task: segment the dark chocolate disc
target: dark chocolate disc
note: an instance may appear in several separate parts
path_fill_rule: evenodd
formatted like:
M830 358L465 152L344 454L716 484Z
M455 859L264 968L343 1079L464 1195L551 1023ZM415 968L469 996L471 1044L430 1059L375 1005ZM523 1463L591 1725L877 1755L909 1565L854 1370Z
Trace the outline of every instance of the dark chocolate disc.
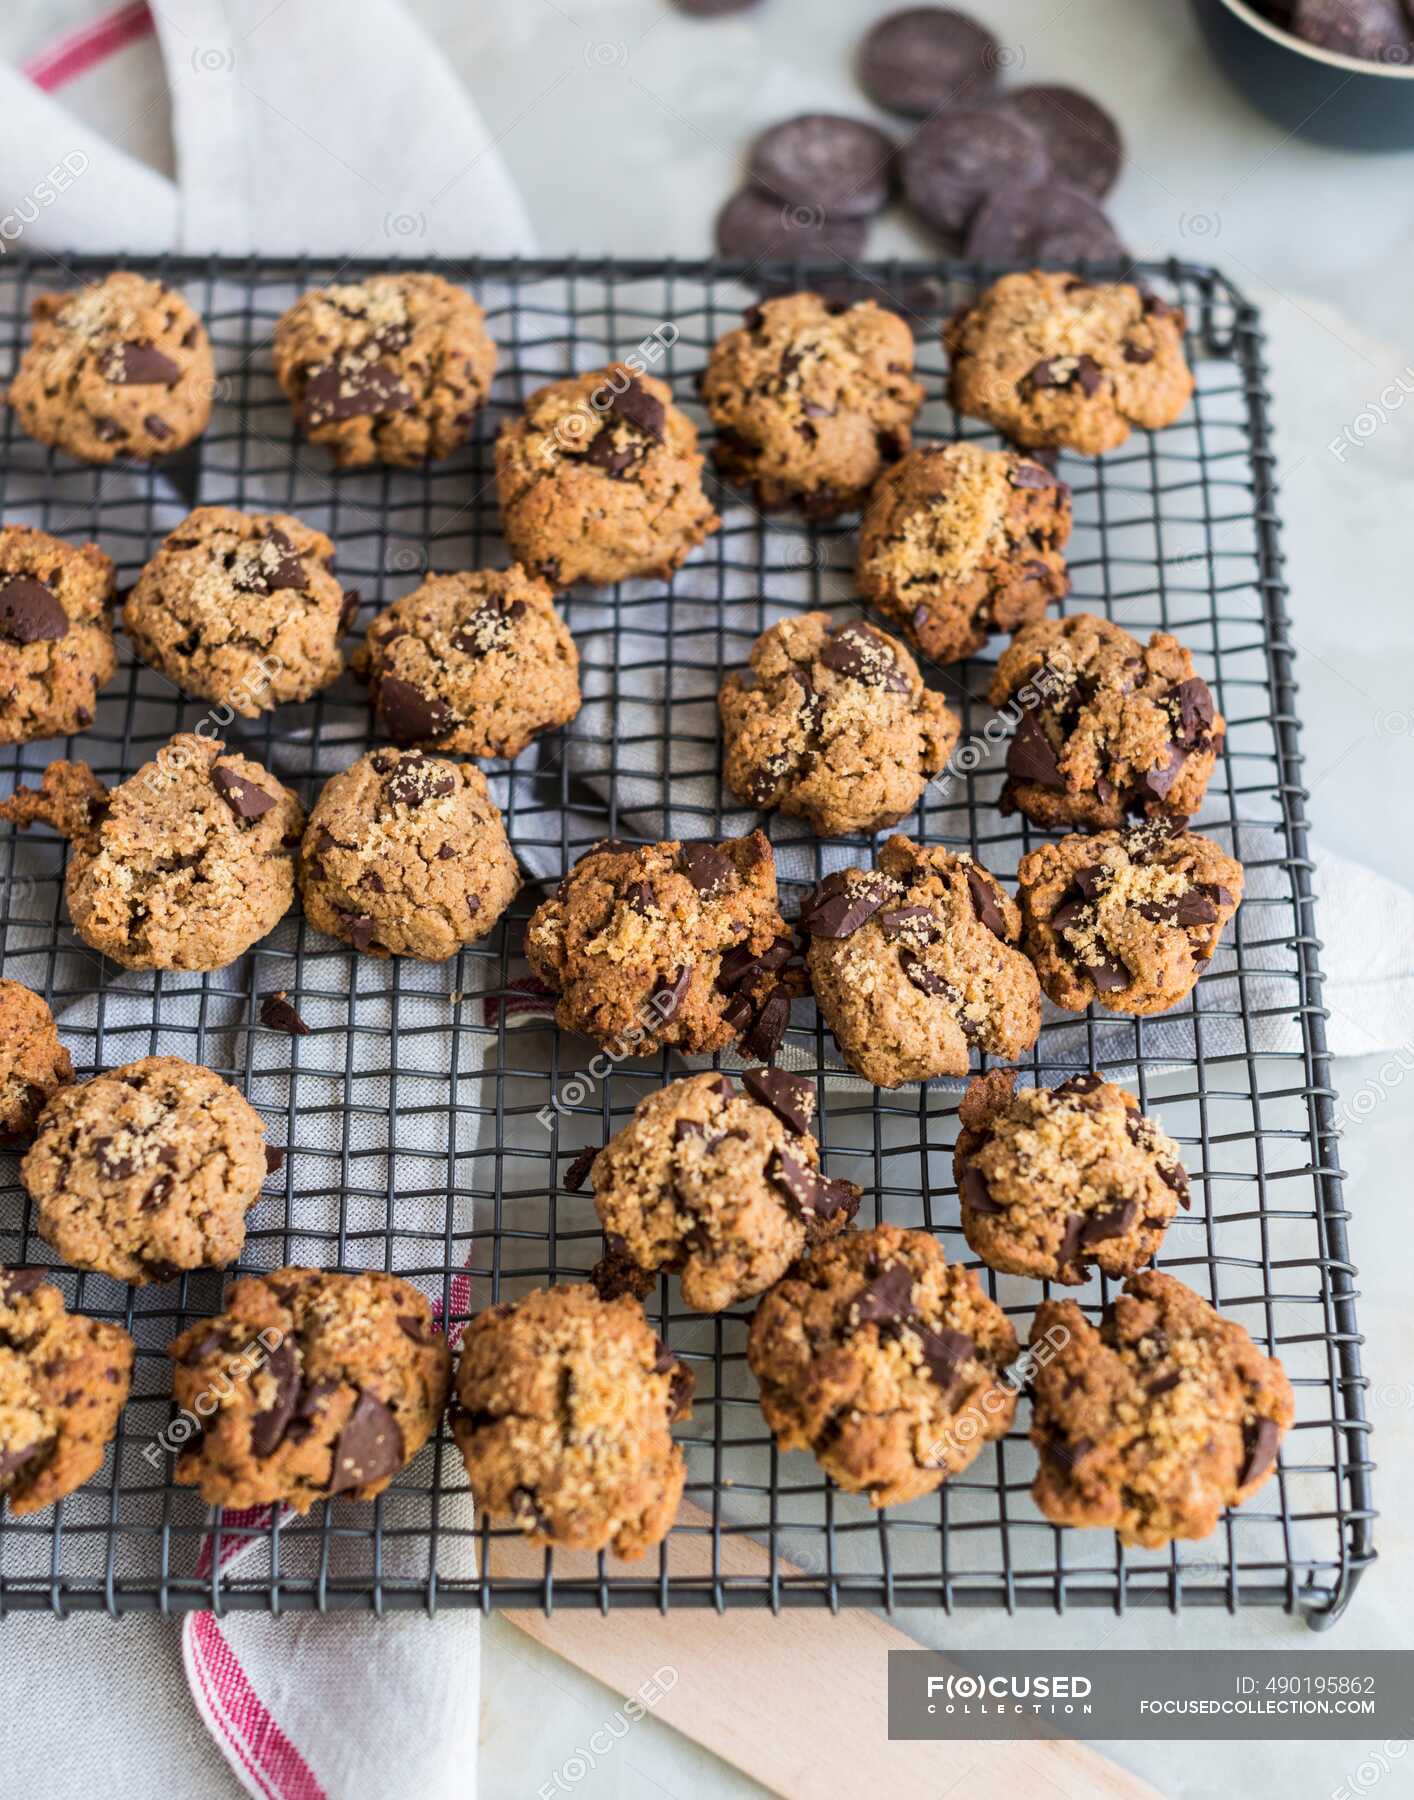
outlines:
M816 113L796 117L766 131L753 145L748 172L752 181L766 193L792 205L814 208L833 218L870 217L882 210L890 198L894 182L895 146L881 130L867 122L833 114Z
M1043 183L1050 175L1050 161L1040 138L1025 125L998 110L960 109L936 117L921 127L903 151L903 183L911 206L928 224L945 233L965 232L981 202L1002 188Z
M858 70L862 87L881 107L922 118L943 106L974 103L988 95L995 86L1003 59L999 41L978 21L951 8L924 6L905 9L882 19L868 32L859 49Z

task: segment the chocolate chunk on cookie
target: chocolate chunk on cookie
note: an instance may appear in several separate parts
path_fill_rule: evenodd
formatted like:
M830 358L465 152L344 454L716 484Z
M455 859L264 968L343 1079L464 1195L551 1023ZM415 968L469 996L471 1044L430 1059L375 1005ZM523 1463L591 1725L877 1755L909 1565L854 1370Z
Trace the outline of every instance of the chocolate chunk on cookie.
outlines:
M282 704L306 700L338 678L343 668L344 590L331 571L335 548L329 538L288 514L246 514L227 507L201 507L176 526L144 568L124 604L124 626L140 657L188 694L216 701L251 719Z
M0 743L21 743L86 731L93 723L98 697L118 665L109 611L116 587L112 559L91 543L77 548L38 529L14 525L0 528Z
M595 1157L592 1176L596 1208L608 1242L619 1242L632 1264L646 1271L678 1271L687 1306L712 1313L761 1293L782 1277L807 1247L844 1229L857 1211L861 1192L851 1182L828 1179L821 1173L819 1147L809 1128L815 1105L814 1085L782 1070L748 1071L739 1093L725 1077L711 1072L675 1082L640 1101L630 1122Z
M718 696L724 735L724 776L733 793L745 803L807 818L818 835L833 836L892 828L915 806L929 779L941 771L958 737L959 723L940 696L926 689L911 656L894 640L857 620L837 627L828 614L817 611L786 620L764 632L752 648L749 673L728 675Z
M1087 837L1073 835L1034 850L1021 860L1018 876L1026 948L1049 998L1067 1010L1082 1011L1093 1001L1117 1013L1145 1015L1169 1010L1191 991L1242 899L1242 866L1204 836L1153 823Z
M0 1268L0 1500L16 1518L36 1512L79 1488L98 1471L128 1395L135 1347L129 1334L114 1324L67 1311L61 1292L45 1280L45 1269Z
M1055 1524L1112 1529L1128 1544L1158 1549L1175 1539L1204 1538L1217 1527L1222 1508L1246 1502L1271 1475L1281 1439L1294 1420L1294 1395L1279 1361L1262 1353L1239 1323L1223 1318L1195 1292L1171 1276L1149 1270L1131 1278L1095 1327L1074 1302L1044 1301L1038 1309L1030 1342L1051 1352L1035 1359L1031 1436L1040 1464L1031 1492L1042 1513Z
M369 682L370 697L379 725L395 742L478 756L516 757L538 734L574 719L580 707L579 657L571 635L555 609L550 587L517 564L504 571L489 570L431 576L417 589L390 605L372 621L353 666Z
M408 955L424 961L442 961L489 934L520 888L518 870L499 811L491 799L484 774L474 766L412 750L383 749L370 752L326 783L311 813L300 849L299 875L306 916L313 926L371 956Z
M22 1162L21 1177L35 1205L39 1232L73 1267L98 1271L137 1284L171 1279L182 1270L225 1266L236 1259L244 1242L245 1216L266 1177L263 1121L241 1094L211 1071L175 1057L150 1057L57 1091L40 1117L33 1145Z
M483 310L466 292L433 273L382 274L305 293L280 319L273 338L276 375L305 437L330 449L339 467L359 467L377 463L408 467L449 456L469 438L477 412L487 398L497 359L497 348L485 329Z
M931 1234L882 1224L870 1231L849 1233L818 1246L761 1301L752 1324L746 1353L759 1383L762 1409L782 1451L808 1449L828 1475L847 1492L863 1493L874 1507L906 1503L932 1491L973 1462L986 1443L1005 1434L1014 1412L1016 1390L1001 1377L1018 1352L1016 1336L1002 1309L987 1297L973 1273L949 1262Z
M950 360L950 397L957 412L986 420L1011 441L1026 448L1067 448L1097 456L1124 443L1135 427L1155 432L1179 420L1195 387L1184 356L1182 313L1129 283L1092 284L1074 275L1034 271L1004 276L945 326L943 338Z
M618 364L546 385L529 396L522 414L503 425L495 450L497 484L505 535L518 562L556 588L583 580L599 585L649 575L668 577L720 523L703 491L696 428L673 402L670 388L660 380Z
M1004 812L1019 810L1040 826L1116 828L1131 814L1172 821L1190 816L1201 806L1227 729L1186 648L1168 633L1154 633L1145 647L1114 622L1087 613L1061 620L1040 619L1022 628L1000 658L988 696L994 706L1014 705L1020 710L1007 758L1008 780L1000 803Z
M495 1526L517 1526L532 1545L590 1551L609 1549L621 1559L634 1560L668 1535L683 1491L687 1464L669 1426L689 1413L692 1373L659 1341L637 1302L628 1296L605 1302L583 1284L536 1290L515 1303L492 1306L467 1326L458 1367L451 1424L477 1502Z
M882 475L870 497L861 526L856 577L861 593L901 626L927 657L948 664L975 653L993 631L1012 631L1043 614L1049 601L1063 597L1071 585L1064 553L1071 531L1071 490L1040 464L1009 452L990 451L972 443L920 447Z
M880 1087L967 1072L973 1048L1011 1060L1033 1045L1041 1027L1040 994L1035 972L1020 949L1021 913L994 877L970 856L921 847L900 836L889 838L873 871L853 869L829 875L802 907L798 929L808 937L807 968L819 1007L850 1067Z
M1089 1280L1092 1264L1111 1277L1128 1276L1152 1261L1179 1206L1189 1206L1188 1181L1177 1145L1141 1112L1133 1095L1092 1073L1074 1077L1053 1089L1035 1087L1015 1091L1016 1072L996 1070L973 1080L963 1098L954 1162L964 1232L971 1248L994 1270L1077 1285Z
M808 292L765 300L748 309L743 325L717 342L701 382L702 399L718 432L713 454L723 476L751 493L764 511L794 505L813 518L828 519L861 506L877 475L909 450L912 423L924 394L913 378L913 335L901 318L870 301L843 306Z
M106 464L119 457L150 460L186 447L207 428L216 386L211 348L203 323L179 293L160 282L120 270L71 294L41 294L32 302L33 334L9 387L8 400L28 435L86 461Z
M222 1314L193 1324L170 1345L175 1403L202 1419L203 1433L183 1449L174 1471L177 1482L198 1487L206 1503L238 1508L284 1503L303 1515L318 1501L341 1495L369 1501L382 1492L434 1434L448 1394L451 1358L445 1338L434 1329L431 1303L411 1283L384 1272L345 1274L284 1267L266 1275L244 1275L231 1286Z
M47 823L71 840L64 888L74 929L84 942L127 968L215 970L226 967L276 925L293 903L294 873L292 850L304 822L298 799L259 764L202 734L177 734L144 766L110 793L85 763L51 763L38 790L20 789L0 804L0 816L22 826Z
M605 842L584 854L526 926L525 952L534 972L557 993L556 1019L561 1028L582 1033L607 1047L621 1044L645 1055L666 1046L707 1053L739 1044L747 1055L769 1062L785 1035L794 975L785 968L792 955L790 934L778 910L774 855L763 832L714 845L668 842L637 848Z

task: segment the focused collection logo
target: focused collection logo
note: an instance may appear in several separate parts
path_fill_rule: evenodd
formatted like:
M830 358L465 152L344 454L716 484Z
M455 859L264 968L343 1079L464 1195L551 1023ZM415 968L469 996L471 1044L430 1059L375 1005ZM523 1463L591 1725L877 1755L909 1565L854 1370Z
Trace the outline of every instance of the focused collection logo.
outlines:
M1044 1674L987 1675L959 1672L925 1677L926 1709L930 1714L964 1711L1001 1716L1025 1713L1040 1716L1083 1716L1092 1712L1093 1682L1085 1676Z

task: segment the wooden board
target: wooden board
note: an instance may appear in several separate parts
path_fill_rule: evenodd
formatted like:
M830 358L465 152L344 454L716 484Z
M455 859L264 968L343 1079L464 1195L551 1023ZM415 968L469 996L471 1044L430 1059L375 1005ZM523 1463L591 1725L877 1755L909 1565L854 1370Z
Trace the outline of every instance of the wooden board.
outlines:
M895 1626L869 1611L741 1610L710 1612L559 1609L548 1618L539 1612L507 1612L501 1616L620 1695L634 1694L657 1669L671 1668L678 1676L652 1713L771 1790L792 1800L838 1800L842 1794L878 1793L899 1800L963 1790L984 1795L1022 1793L1030 1800L1157 1800L1157 1790L1085 1745L1065 1741L1026 1743L890 1743L887 1738L887 1651L919 1647ZM748 1538L720 1537L720 1568L724 1574L758 1576L770 1571L769 1551ZM492 1573L540 1579L544 1553L497 1538L493 1545ZM674 1575L711 1575L711 1538L676 1536L671 1543ZM557 1553L556 1575L596 1578L596 1559ZM710 1515L684 1503L678 1522L711 1528ZM642 1575L656 1566L610 1561L615 1573ZM777 1565L782 1576L800 1572L782 1558Z

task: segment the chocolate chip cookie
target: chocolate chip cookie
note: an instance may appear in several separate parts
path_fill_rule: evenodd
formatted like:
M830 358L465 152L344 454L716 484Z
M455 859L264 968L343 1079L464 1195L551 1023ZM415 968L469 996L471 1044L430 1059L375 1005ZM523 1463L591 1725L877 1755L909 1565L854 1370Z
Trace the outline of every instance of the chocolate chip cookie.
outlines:
M799 928L808 938L807 967L817 1002L849 1066L878 1086L893 1088L909 1081L966 1073L973 1048L1011 1060L1033 1045L1041 1027L1040 993L1034 970L1020 950L1021 914L998 881L972 857L940 848L926 849L896 835L885 844L874 871L852 869L829 875L800 910Z
M1013 631L1043 615L1048 602L1065 596L1071 584L1063 552L1071 531L1070 488L1041 465L1008 452L995 452L967 442L916 449L881 477L869 499L861 526L856 577L861 594L904 628L926 656L946 664L980 650L992 631Z
M550 384L531 394L521 415L505 423L495 446L496 475L504 534L517 561L558 589L580 580L599 585L642 576L668 577L721 523L702 489L702 461L695 426L675 404L666 383L618 364Z
M949 1262L931 1234L886 1224L823 1243L763 1299L754 1317L747 1345L748 1362L760 1385L761 1406L781 1450L809 1449L826 1473L847 1492L863 1492L874 1507L902 1504L932 1491L973 1461L986 1443L1005 1434L1015 1409L1016 1390L999 1378L1017 1356L1017 1336L1001 1309L985 1295L974 1273Z
M988 695L993 706L1017 705L1017 725L1007 755L1008 780L1000 803L1004 812L1017 810L1044 827L1118 828L1131 813L1166 819L1187 818L1200 807L1224 740L1225 724L1187 649L1168 633L1155 632L1144 647L1118 624L1092 614L1079 614L1063 620L1041 619L1023 628L1002 654Z
M484 775L476 767L410 750L386 749L370 752L326 784L312 810L300 851L300 880L306 916L313 927L378 958L404 954L425 961L442 961L489 934L518 891L519 875L499 810L491 800Z
M188 694L216 701L251 719L284 703L305 701L338 678L344 665L339 643L357 603L330 572L335 550L330 539L289 514L250 514L216 506L198 508L177 526L143 569L124 605L124 626L139 656Z
M0 1269L0 1498L17 1518L38 1511L82 1486L102 1465L105 1447L112 1438L129 1390L134 1354L132 1337L116 1325L67 1311L61 1292L45 1280L45 1269Z
M904 320L868 300L850 306L806 292L764 301L747 309L742 326L718 340L701 382L701 396L718 433L713 452L722 476L752 494L762 511L794 505L819 521L859 508L879 473L910 449L912 422L923 400L923 388L912 379L915 342Z
M533 1291L515 1304L496 1304L470 1323L462 1343L451 1423L477 1503L494 1525L518 1527L532 1545L589 1551L608 1549L624 1560L634 1560L666 1536L675 1516L686 1478L685 1457L669 1432L672 1421L689 1416L693 1375L655 1335L637 1302L625 1297L606 1303L583 1284Z
M942 771L959 735L959 723L941 696L926 689L913 658L893 638L857 620L835 627L828 613L812 612L786 620L765 631L751 650L749 674L729 674L718 696L724 735L726 783L741 801L806 818L821 837L875 832L895 825L915 806L929 779Z
M109 612L115 589L113 561L92 543L77 548L30 526L0 527L0 743L22 743L84 731L92 725L98 693L112 677L118 664Z
M1184 1283L1155 1270L1131 1277L1095 1327L1073 1301L1043 1301L1033 1326L1033 1420L1030 1435L1041 1463L1031 1492L1042 1513L1056 1524L1114 1529L1124 1543L1158 1549L1171 1540L1203 1538L1216 1528L1222 1508L1247 1501L1271 1475L1283 1435L1294 1420L1294 1393L1279 1361L1262 1353L1239 1323L1225 1319Z
M1091 1263L1113 1278L1129 1275L1151 1263L1179 1206L1189 1207L1188 1179L1176 1144L1142 1113L1133 1095L1093 1073L1073 1077L1051 1090L1036 1087L1015 1091L1016 1072L996 1069L970 1083L960 1107L961 1130L953 1156L966 1241L991 1269L1079 1286L1089 1280Z
M675 1082L641 1100L630 1123L609 1140L593 1161L592 1178L596 1208L611 1248L620 1248L639 1269L678 1271L685 1303L699 1312L714 1312L758 1294L780 1279L808 1246L843 1229L857 1211L861 1191L851 1183L822 1176L818 1144L809 1129L817 1101L813 1084L784 1070L748 1070L740 1093L726 1076L710 1072Z
M367 682L379 725L395 742L478 756L515 757L541 732L566 724L580 710L579 657L571 635L555 609L550 588L516 564L507 570L432 575L418 589L393 603L373 620L353 666Z
M1026 448L1063 447L1094 456L1121 446L1135 427L1155 432L1175 423L1186 409L1195 385L1184 356L1182 312L1131 284L1092 284L1073 275L1035 271L1004 276L944 327L944 344L951 360L950 393L956 411L986 420L1011 441Z
M779 912L774 854L763 832L718 843L672 841L636 848L610 839L587 852L533 915L526 930L525 954L535 973L557 993L556 1023L627 1054L646 1055L668 1046L689 1053L709 1053L739 1044L743 1054L768 1062L781 1045L790 1015L792 943Z
M1030 852L1018 866L1019 897L1025 924L1025 946L1047 995L1058 1005L1078 1013L1093 1001L1110 1011L1141 1016L1161 1012L1179 1003L1192 989L1239 904L1243 890L1243 867L1206 837L1155 823L1089 837L1071 835Z
M270 1274L244 1276L233 1283L220 1316L195 1322L171 1344L174 1399L194 1430L176 1463L175 1481L198 1487L207 1504L241 1508L275 1503L306 1513L316 1502L340 1495L371 1501L415 1457L437 1428L448 1394L451 1358L445 1338L434 1329L430 1303L411 1283L381 1271L345 1274L286 1267Z
M73 1066L68 1051L61 1043L51 1010L39 995L15 980L0 980L0 1148L29 1139L38 1116L50 1098L73 1079Z
M66 872L66 896L73 927L83 941L124 967L205 970L225 968L271 930L289 909L294 897L294 850L304 821L298 799L257 762L198 732L174 736L150 762L110 792L85 763L56 762L47 767L39 790L19 789L0 805L0 817L22 826L46 822L72 842Z
M245 1213L255 1201L267 1173L262 1120L241 1094L211 1071L175 1057L150 1057L57 1091L40 1117L33 1146L22 1160L21 1177L36 1207L39 1233L73 1266L137 1284L170 1280L183 1270L225 1266L237 1258L245 1239Z
M33 334L9 387L8 400L29 436L88 462L109 463L119 456L148 460L182 449L199 437L209 423L215 386L211 348L203 323L180 294L156 281L120 270L71 294L41 293L32 303Z
M449 456L470 437L476 413L487 397L497 361L497 348L486 331L482 309L466 292L431 273L381 274L307 292L280 319L274 335L273 354L277 379L293 407L297 425L306 439L329 448L338 466L349 468L379 463L407 467Z

